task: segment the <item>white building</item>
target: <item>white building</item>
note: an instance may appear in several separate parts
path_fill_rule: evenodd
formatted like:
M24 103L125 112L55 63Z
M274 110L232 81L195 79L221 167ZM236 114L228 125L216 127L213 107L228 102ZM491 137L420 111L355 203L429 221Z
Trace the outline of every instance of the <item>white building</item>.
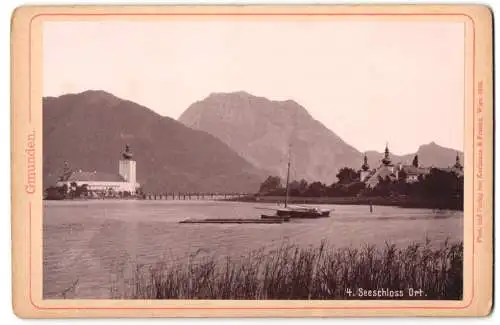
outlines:
M124 152L122 154L122 158L119 162L118 170L118 174L98 172L96 171L91 172L79 170L80 171L71 171L67 169L56 185L59 187L66 185L69 189L76 184L78 186L87 185L87 190L97 192L109 192L111 191L116 193L123 192L128 192L131 194L135 194L140 185L136 179L136 161L135 161L128 145L127 145Z
M389 150L387 145L386 145L384 157L381 161L381 165L374 169L370 169L368 164L366 154L364 158L364 163L361 168L360 173L360 181L365 183L368 188L374 188L378 183L380 178L384 179L388 178L392 180L396 180L398 176L398 171L396 167L392 162L389 156Z
M402 165L401 163L394 165L390 158L390 155L388 145L386 145L383 158L380 165L374 169L370 169L368 164L366 154L364 157L364 162L359 172L360 174L360 181L366 184L366 187L373 188L378 184L380 179L388 179L394 181L404 178L405 183L416 183L420 178L424 178L431 173L431 167L422 167L418 165L418 159L416 156L413 165ZM443 171L454 172L459 177L463 177L463 167L460 161L459 155L457 152L455 164L448 168L438 168Z

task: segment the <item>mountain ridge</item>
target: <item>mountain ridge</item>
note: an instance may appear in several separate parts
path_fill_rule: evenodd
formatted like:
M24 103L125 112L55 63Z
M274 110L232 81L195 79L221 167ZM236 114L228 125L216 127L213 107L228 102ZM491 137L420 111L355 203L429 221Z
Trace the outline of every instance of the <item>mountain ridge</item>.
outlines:
M258 168L267 170L272 174L285 177L289 143L292 143L292 151L297 151L292 157L292 165L297 171L296 178L303 178L307 180L320 180L328 183L336 180L336 174L339 169L347 166L358 170L363 162L363 153L349 144L319 121L313 118L306 108L293 100L270 100L261 96L256 96L244 91L225 93L221 92L213 93L189 106L179 117L179 121L192 128L205 131L218 138ZM419 154L421 163L445 167L455 162L456 150L439 146L434 142L420 146L417 152L399 156L391 154L395 161L410 162L415 154ZM371 166L376 166L384 154L376 151L367 151L368 161ZM459 155L463 162L463 154Z
M215 137L205 132L194 130L169 117L162 116L148 108L128 100L121 99L107 92L99 90L89 90L79 93L43 98L43 121L44 141L43 164L44 187L53 185L61 171L66 160L73 169L92 170L113 173L118 172L118 160L125 144L130 144L137 162L137 180L143 184L145 191L218 191L225 192L234 191L245 192L257 190L265 174L247 162L230 148Z
M207 97L192 104L177 121L130 100L122 99L104 90L88 90L84 92L43 97L44 133L44 162L43 167L44 187L53 184L62 170L65 160L75 169L116 172L120 153L126 143L130 144L138 160L138 180L145 186L145 190L160 191L232 191L251 192L257 190L264 178L270 175L285 177L289 150L293 152L291 178L330 183L335 182L337 170L343 167L360 168L364 154L344 141L320 122L312 117L306 109L294 100L273 101L241 91L236 93L212 93ZM434 142L419 146L417 152L403 155L391 155L393 162L411 163L415 154L419 155L420 164L426 166L449 167L455 162L456 150L440 146ZM226 139L212 130L182 121L190 114L199 122L207 118L214 118L218 129ZM370 167L376 167L383 156L382 151L366 151ZM260 151L261 155L250 155L237 149L244 147ZM241 115L234 110L240 106L253 108ZM205 105L208 98L211 105L207 111ZM230 102L236 96L239 105ZM194 112L187 113L192 106L197 107ZM239 138L233 143L226 138ZM463 162L463 153L459 152L460 161ZM266 125L266 119L271 119L271 125ZM219 125L220 118L225 122Z

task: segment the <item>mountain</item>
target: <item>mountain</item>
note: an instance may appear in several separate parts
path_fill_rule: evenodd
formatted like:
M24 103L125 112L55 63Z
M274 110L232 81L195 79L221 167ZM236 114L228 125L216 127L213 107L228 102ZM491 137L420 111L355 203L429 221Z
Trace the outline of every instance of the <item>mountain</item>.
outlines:
M362 154L310 115L307 110L296 102L291 100L281 101L272 101L262 97L254 96L245 92L214 93L202 100L192 104L180 117L179 121L190 127L207 132L220 139L248 161L258 168L267 170L271 174L286 177L286 173L290 143L291 145L291 179L319 180L328 183L335 181L338 169L345 166L360 166L362 162Z
M57 97L47 97L43 99L43 166L44 188L54 184L60 174L66 160L71 169L117 173L120 155L126 144L130 145L137 163L137 179L146 191L212 191L227 192L231 191L248 192L257 190L265 175L232 150L225 144L210 134L192 129L171 118L161 116L145 107L102 91L88 91L78 94L70 94Z
M428 143L430 144L421 145L415 153L407 154L399 156L391 153L390 157L393 163L411 164L414 157L418 154L419 164L422 166L431 166L443 168L452 166L456 160L457 150L452 149L440 146L434 142ZM383 153L375 151L369 151L366 153L370 167L374 167L378 165L383 157ZM459 154L460 161L463 165L464 160L464 156L462 152L458 152Z
M286 167L291 143L291 179L305 179L311 181L320 181L329 184L337 180L336 175L339 169L346 166L359 169L363 161L363 154L348 144L321 123L313 118L304 107L292 100L274 101L241 91L232 93L214 93L202 100L194 103L180 116L179 121L192 128L204 131L217 137L256 167L267 170L270 175L286 176ZM456 151L432 143L420 147L417 151L421 165L433 165L437 167L447 167L455 163ZM378 166L384 154L371 150L367 154L371 167ZM394 162L411 163L415 153L402 156L391 155Z

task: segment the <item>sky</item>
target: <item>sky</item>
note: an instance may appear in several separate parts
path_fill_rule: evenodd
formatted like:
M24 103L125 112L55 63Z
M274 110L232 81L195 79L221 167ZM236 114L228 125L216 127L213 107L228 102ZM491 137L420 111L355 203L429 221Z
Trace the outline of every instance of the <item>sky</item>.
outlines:
M277 20L271 17L261 20L220 18L142 21L111 20L101 21L53 21L44 23L43 38L43 96L56 96L93 89L103 90L145 106L162 115L177 119L191 104L215 92L244 91L273 100L294 100L306 108L312 116L360 151L372 150L383 151L387 141L392 152L399 154L415 152L419 146L433 141L442 146L463 150L464 122L464 23L448 21L395 21L351 19Z

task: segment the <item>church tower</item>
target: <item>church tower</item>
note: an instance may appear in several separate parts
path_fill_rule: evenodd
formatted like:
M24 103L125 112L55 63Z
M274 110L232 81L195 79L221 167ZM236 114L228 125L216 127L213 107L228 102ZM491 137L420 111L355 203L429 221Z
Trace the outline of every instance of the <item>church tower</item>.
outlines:
M129 183L136 184L136 162L137 161L133 160L133 155L128 144L127 143L125 150L122 154L122 158L119 162L119 175L123 177L125 181Z
M394 166L390 158L390 154L387 142L386 145L384 153L384 159L383 157L382 162L383 166L386 166L393 174L394 172Z
M385 148L384 155L384 159L383 157L382 162L385 166L389 166L392 165L391 158L390 160L390 155L388 145L387 143Z
M370 169L368 163L366 153L364 156L364 162L362 166L361 165L360 176L360 181L363 182L365 181L370 174Z
M460 161L460 157L458 152L457 151L456 157L456 161L453 167L456 169L463 170L463 167Z

